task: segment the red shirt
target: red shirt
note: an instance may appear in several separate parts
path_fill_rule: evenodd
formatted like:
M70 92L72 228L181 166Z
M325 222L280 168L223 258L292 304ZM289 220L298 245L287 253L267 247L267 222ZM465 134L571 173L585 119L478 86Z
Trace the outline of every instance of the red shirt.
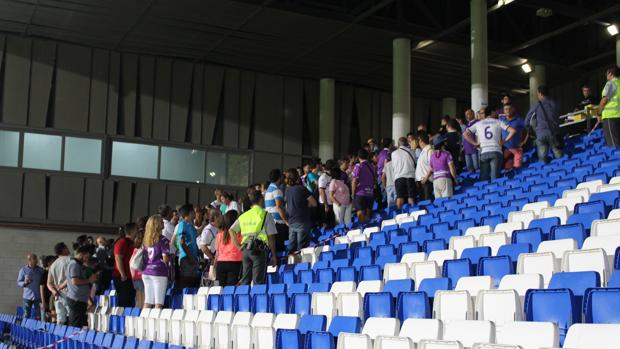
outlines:
M134 247L132 239L125 237L116 242L114 246L114 256L122 255L123 261L124 270L126 277L131 278L129 264L133 251ZM112 274L113 278L121 278L121 275L115 263L114 264L114 270Z

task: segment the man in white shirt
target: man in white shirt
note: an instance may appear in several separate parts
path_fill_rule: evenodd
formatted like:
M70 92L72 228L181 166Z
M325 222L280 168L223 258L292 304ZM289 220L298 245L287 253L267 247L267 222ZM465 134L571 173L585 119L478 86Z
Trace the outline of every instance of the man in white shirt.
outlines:
M432 199L433 193L433 186L432 179L428 179L428 175L431 170L430 163L430 157L432 154L432 145L431 147L428 133L424 131L418 131L417 136L417 140L418 144L421 149L421 152L416 165L415 177L420 189L421 195L420 195L423 200L428 200Z
M486 118L468 128L463 135L466 140L475 146L480 147L481 151L480 160L480 180L493 180L499 177L500 171L502 167L503 158L502 147L504 143L512 138L516 134L516 130L505 123L497 119L490 116L490 108L485 108L485 114ZM507 131L509 135L504 139L502 139L502 130Z
M396 204L396 193L393 173L393 169L391 159L387 159L384 165L383 170L382 176L381 180L386 191L387 203L387 207L394 207Z
M408 148L408 140L404 137L398 138L398 149L392 152L391 156L392 162L391 160L397 198L396 203L398 209L402 208L405 201L407 198L409 204L414 204L416 195L415 178L415 164L414 155L410 148Z

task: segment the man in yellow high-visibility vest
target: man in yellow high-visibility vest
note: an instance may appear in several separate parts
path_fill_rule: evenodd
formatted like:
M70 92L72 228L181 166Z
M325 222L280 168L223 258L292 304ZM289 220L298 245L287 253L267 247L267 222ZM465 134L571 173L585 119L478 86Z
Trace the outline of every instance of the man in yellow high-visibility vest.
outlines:
M605 139L608 146L615 147L620 147L620 71L620 67L614 66L606 70L607 82L603 90L601 100L598 109L599 117L599 122L602 122Z
M242 266L242 276L240 284L244 285L257 284L264 284L266 279L268 251L271 253L271 266L277 266L277 259L275 245L275 238L277 234L277 230L275 222L270 214L261 206L262 196L260 192L253 190L248 193L249 200L252 206L249 210L240 215L230 228L229 233L233 242L243 253ZM238 242L237 234L241 233L241 243Z

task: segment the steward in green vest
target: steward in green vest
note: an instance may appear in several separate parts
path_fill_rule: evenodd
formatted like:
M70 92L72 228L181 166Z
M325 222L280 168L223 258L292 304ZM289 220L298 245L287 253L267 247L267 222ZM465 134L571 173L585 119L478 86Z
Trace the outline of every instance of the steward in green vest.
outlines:
M271 257L271 266L277 266L277 258L275 248L275 237L277 233L275 222L270 214L260 205L262 201L262 196L260 192L254 190L248 193L249 200L252 205L251 209L240 215L236 222L230 227L229 232L231 235L231 239L243 253L242 266L243 269L240 283L243 285L258 284L264 284L266 280L268 254L270 251ZM240 245L234 235L240 233L242 237Z
M620 67L614 66L606 70L607 82L603 90L601 99L598 110L599 115L599 123L603 123L603 131L607 145L611 147L620 147L620 71Z

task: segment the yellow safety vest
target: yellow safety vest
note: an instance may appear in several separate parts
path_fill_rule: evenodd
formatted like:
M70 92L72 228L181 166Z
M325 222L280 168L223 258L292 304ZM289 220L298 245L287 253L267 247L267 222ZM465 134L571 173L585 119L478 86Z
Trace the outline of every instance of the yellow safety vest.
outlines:
M616 93L609 99L602 112L602 118L605 119L616 118L620 118L620 79L615 78L609 81L615 84L616 88Z
M266 243L268 242L268 237L264 225L264 220L266 219L267 211L259 206L255 205L248 211L244 213L238 218L242 237L242 244L245 243L248 238L252 236L256 236L260 240Z

